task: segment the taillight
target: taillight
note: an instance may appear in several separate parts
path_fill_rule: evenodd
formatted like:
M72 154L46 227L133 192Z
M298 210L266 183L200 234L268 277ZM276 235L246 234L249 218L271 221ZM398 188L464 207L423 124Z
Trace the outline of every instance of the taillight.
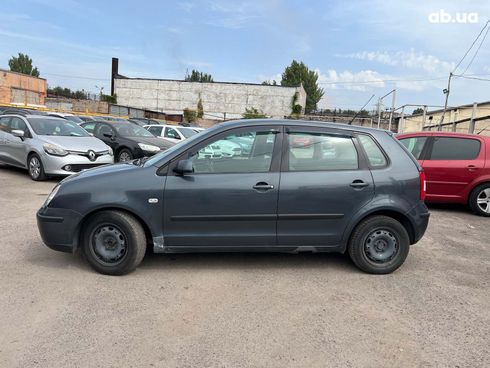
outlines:
M426 179L424 170L419 172L420 186L420 194L419 196L421 201L425 200L426 192Z

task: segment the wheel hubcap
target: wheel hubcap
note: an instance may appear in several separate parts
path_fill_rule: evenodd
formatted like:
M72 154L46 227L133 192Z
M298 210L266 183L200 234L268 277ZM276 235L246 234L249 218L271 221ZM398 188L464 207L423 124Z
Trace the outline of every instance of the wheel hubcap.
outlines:
M119 156L119 161L122 162L126 162L131 160L131 158L129 154L130 153L124 152L122 152Z
M41 170L41 165L39 159L36 157L34 157L30 159L29 164L29 169L30 175L34 178L35 178L39 177Z
M490 213L490 188L488 188L483 190L478 194L477 199L477 204L480 210L487 213Z
M364 247L364 251L367 257L371 260L377 263L384 263L389 261L394 258L398 251L398 244L396 238L390 231L386 230L374 230L366 239Z
M119 263L125 255L127 250L127 243L124 234L116 227L112 225L104 225L97 228L92 234L92 245L91 249L98 261L104 264L109 264L113 265Z

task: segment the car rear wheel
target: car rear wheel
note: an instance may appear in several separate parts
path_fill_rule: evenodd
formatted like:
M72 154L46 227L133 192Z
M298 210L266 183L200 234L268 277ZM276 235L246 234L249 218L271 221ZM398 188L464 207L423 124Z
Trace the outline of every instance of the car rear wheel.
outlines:
M37 154L33 154L29 156L27 164L28 168L28 173L32 180L37 181L41 181L46 179L46 174L45 176L44 168L42 162L40 158Z
M474 213L481 216L490 217L490 183L485 183L480 185L473 190L471 194L469 199L469 203L470 207Z
M130 150L127 149L123 149L119 152L118 157L118 162L124 162L131 161L133 158L133 156Z
M126 213L118 211L106 211L98 213L91 217L83 228L82 237L82 248L85 257L93 268L100 273L111 275L124 275L134 270L141 262L145 254L146 248L146 238L145 233L140 223L132 216Z
M407 231L401 223L391 217L385 216L373 216L362 221L355 229L351 237L348 247L348 251L352 260L358 268L368 273L375 274L385 274L393 272L403 264L408 254L410 241Z

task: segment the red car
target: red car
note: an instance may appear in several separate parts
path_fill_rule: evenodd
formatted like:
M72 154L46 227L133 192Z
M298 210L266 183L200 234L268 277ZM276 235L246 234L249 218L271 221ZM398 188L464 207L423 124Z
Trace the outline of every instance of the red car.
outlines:
M490 137L469 134L438 132L419 132L396 135L397 137L419 162L424 170L426 178L426 201L442 203L467 203L476 214L490 217Z

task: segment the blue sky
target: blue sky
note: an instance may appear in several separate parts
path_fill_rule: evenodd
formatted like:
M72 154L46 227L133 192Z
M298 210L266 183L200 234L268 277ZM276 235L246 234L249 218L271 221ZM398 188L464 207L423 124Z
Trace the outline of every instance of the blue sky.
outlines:
M326 1L287 0L241 1L207 0L157 1L24 0L21 7L18 1L3 0L0 16L0 68L8 68L8 59L19 52L28 53L50 85L97 91L95 86L104 86L105 92L110 89L110 67L112 55L120 58L120 74L135 77L182 79L187 69L198 69L212 74L216 81L260 82L266 79L280 79L280 74L293 59L304 61L309 67L318 71L325 95L320 105L324 107L360 108L373 93L378 97L397 87L397 105L412 103L442 105L447 75L454 68L490 16L490 3L483 1ZM454 81L449 103L453 105L490 100L490 81L458 78ZM490 80L490 35L465 74ZM441 9L454 19L460 14L457 22L434 23L433 13L441 14ZM463 72L474 53L470 53L457 72Z

